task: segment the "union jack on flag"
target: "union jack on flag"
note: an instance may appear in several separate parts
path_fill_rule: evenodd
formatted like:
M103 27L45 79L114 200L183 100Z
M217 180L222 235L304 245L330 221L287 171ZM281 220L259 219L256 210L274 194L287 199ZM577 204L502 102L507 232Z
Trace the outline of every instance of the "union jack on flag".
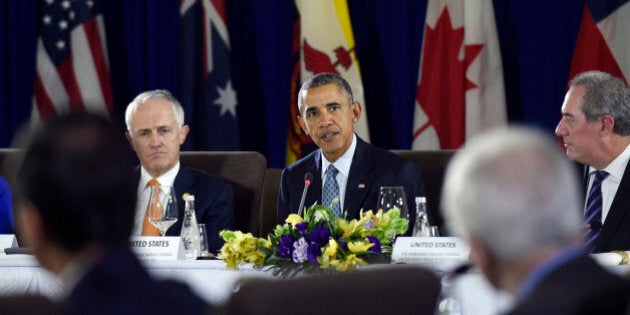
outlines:
M103 114L111 117L113 105L113 98L109 70L104 23L97 1L93 0L40 0L40 36L37 43L37 70L35 81L33 102L32 121L46 120L68 111L89 111Z

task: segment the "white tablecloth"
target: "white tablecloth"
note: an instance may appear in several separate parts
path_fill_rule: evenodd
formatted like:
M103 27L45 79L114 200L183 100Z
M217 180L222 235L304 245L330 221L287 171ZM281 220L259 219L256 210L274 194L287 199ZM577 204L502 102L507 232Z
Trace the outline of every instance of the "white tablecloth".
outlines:
M274 276L269 272L247 266L242 267L238 270L227 269L224 262L216 260L201 260L197 261L148 261L144 262L150 274L159 279L168 278L178 280L188 284L193 291L210 303L215 304L225 303L235 289L238 280L248 277L263 277L270 278ZM0 255L0 295L32 293L40 294L54 298L61 294L61 289L54 275L40 267L34 258L28 255ZM509 300L506 295L496 291L489 285L480 273L473 271L456 278L453 286L452 295L462 303L463 314L493 315L498 314L509 305Z

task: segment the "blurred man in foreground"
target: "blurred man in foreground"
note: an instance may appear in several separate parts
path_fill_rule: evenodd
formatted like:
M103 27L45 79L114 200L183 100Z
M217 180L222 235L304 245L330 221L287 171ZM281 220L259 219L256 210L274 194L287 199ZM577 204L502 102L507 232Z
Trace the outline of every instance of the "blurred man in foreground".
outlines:
M563 139L568 157L586 166L584 174L585 199L584 204L584 224L590 227L585 239L585 246L592 252L600 252L630 249L630 167L630 91L623 81L603 72L591 71L580 74L572 79L561 110L562 118L556 127L556 134Z
M152 279L128 247L133 223L137 183L133 171L133 164L127 159L129 150L124 138L105 118L87 114L72 114L50 122L37 132L27 148L18 176L19 208L17 215L22 237L31 248L41 265L59 276L65 293L61 302L61 313L80 314L121 314L206 313L208 306L185 286L172 282L158 282Z
M630 289L626 280L609 273L584 253L581 243L583 232L580 216L581 204L577 178L573 167L561 154L552 140L537 132L520 129L496 130L469 141L463 149L455 155L447 171L443 193L442 204L448 219L453 225L453 231L458 231L470 241L472 259L494 287L513 293L517 304L510 314L621 314L626 307Z
M173 236L180 236L185 209L184 194L194 195L197 223L205 223L208 234L208 248L213 254L221 248L223 241L218 234L221 230L234 228L233 203L232 188L219 177L180 165L179 155L181 146L184 142L190 128L184 124L184 112L179 102L167 90L155 90L141 93L127 107L125 117L127 128L127 137L140 162L141 166L136 174L137 184L138 204L136 208L134 235L157 236L160 232L145 219L150 190L148 181L156 179L164 192L166 188L174 187L178 200L179 213L177 222L167 230L166 235Z

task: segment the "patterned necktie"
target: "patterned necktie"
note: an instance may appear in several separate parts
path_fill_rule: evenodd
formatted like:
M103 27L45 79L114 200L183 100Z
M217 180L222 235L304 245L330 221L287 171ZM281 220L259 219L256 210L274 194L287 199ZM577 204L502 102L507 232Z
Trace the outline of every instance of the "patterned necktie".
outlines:
M161 216L162 212L161 205L159 201L159 195L160 185L159 181L154 178L147 183L149 187L153 193L149 194L151 199L147 208L145 212L142 229L142 236L161 236L159 229L149 222L148 216L149 212Z
M331 206L331 205L334 198L339 198L339 187L336 178L338 171L331 163L326 170L324 187L323 188L323 206L330 206L332 210L336 217L341 217L342 215L339 202L338 202Z
M595 177L588 195L584 217L584 224L592 227L587 228L585 239L585 245L584 245L588 252L592 252L594 248L593 245L599 234L601 229L602 215L602 197L601 186L603 181L609 174L605 171L595 171ZM596 225L595 229L591 228ZM595 224L592 222L598 222Z

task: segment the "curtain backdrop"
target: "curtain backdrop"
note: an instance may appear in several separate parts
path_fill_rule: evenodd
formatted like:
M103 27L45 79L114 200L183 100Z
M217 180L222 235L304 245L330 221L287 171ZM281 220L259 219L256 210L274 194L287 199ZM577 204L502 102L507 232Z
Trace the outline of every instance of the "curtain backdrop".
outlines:
M282 167L285 163L288 110L287 104L290 97L292 28L296 13L293 0L226 0L226 7L231 47L231 60L233 84L238 96L238 113L240 136L240 150L257 150L267 157L270 167ZM584 0L493 0L502 57L509 121L540 127L551 134L559 118L560 107L565 93ZM350 14L365 93L365 106L369 115L368 121L372 143L387 149L409 149L411 144L414 104L427 0L348 0ZM111 74L114 93L114 120L122 123L126 104L138 93L148 89L165 88L179 96L178 65L180 58L180 29L179 0L108 0L103 2ZM0 46L0 147L8 147L20 126L29 122L35 69L35 46L38 29L38 0L10 0L0 3ZM195 143L187 142L184 149L196 150Z

